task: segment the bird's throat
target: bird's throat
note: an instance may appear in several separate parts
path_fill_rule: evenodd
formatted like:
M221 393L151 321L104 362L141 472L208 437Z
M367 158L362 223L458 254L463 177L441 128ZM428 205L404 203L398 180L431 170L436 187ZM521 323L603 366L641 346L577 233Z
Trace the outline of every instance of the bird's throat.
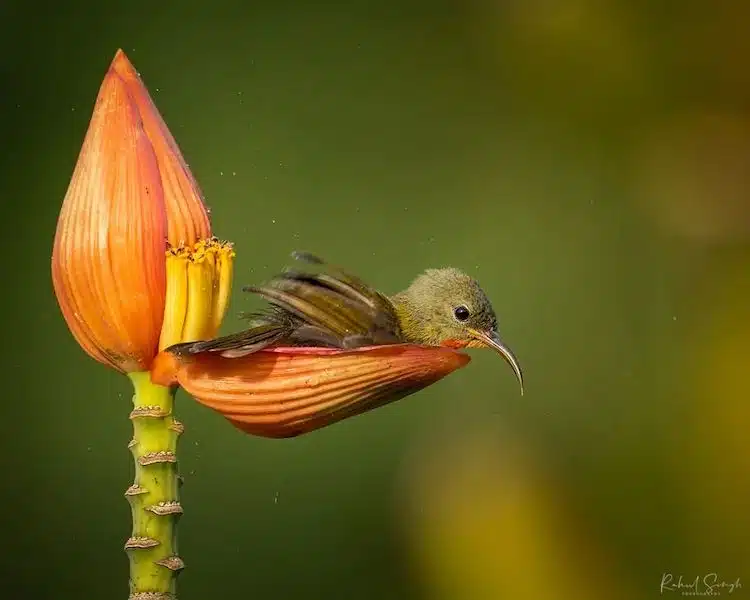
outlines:
M454 339L449 339L441 342L441 346L455 349L459 349L468 347L471 343L470 341Z

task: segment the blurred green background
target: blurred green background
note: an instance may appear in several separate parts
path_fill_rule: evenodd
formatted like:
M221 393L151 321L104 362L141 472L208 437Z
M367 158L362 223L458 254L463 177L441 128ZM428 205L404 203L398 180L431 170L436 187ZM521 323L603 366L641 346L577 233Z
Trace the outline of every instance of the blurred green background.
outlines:
M237 313L257 305L238 290L281 269L293 249L310 250L352 269L386 292L397 291L426 266L454 265L476 275L494 302L504 338L519 355L527 375L527 394L520 399L511 372L495 355L476 351L471 365L412 398L301 438L281 441L250 438L180 393L179 416L188 426L180 448L184 484L180 550L188 566L180 580L180 599L249 598L472 600L658 598L664 573L690 581L714 571L723 581L743 583L731 597L750 596L750 455L748 451L750 328L750 43L747 2L584 0L303 3L299 2L70 2L53 7L7 0L0 5L1 136L0 191L6 216L2 432L3 598L126 598L127 560L121 546L129 533L129 507L122 494L131 481L129 381L89 360L70 336L53 297L48 264L56 219L104 72L119 46L137 67L208 197L216 234L237 244L236 289L223 332L241 327Z

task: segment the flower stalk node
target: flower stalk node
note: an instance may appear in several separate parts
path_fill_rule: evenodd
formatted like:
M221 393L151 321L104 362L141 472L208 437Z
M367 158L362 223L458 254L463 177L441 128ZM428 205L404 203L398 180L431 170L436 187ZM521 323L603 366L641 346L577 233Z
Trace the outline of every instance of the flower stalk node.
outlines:
M176 463L177 461L176 455L170 451L159 451L155 452L149 452L141 456L137 457L137 461L141 466L145 466L163 463Z
M157 504L145 507L146 510L160 516L179 514L183 514L183 509L181 505L178 501L164 501Z
M160 545L160 542L158 540L145 536L134 536L127 539L125 545L125 549L128 550L141 549L145 549L154 548Z
M158 561L155 561L157 565L164 567L176 573L182 571L185 567L185 562L178 556L174 555Z
M173 418L172 422L169 426L170 429L175 432L179 435L183 434L185 430L185 427L183 423Z
M143 418L163 418L169 416L158 406L141 406L133 409L130 414L130 419Z
M176 600L176 596L174 594L154 592L137 592L129 596L128 600Z
M129 497L130 496L134 496L146 493L148 493L147 489L137 484L133 484L126 490L124 495Z

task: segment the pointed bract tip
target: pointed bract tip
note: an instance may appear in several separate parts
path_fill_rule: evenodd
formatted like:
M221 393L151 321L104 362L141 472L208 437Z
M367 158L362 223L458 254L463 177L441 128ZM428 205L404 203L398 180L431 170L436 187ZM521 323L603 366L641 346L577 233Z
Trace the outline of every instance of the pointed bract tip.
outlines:
M114 75L122 79L129 87L129 95L135 100L136 96L144 93L149 94L146 90L145 85L136 69L123 50L119 48L110 64L108 74L110 76Z
M126 54L122 48L118 48L111 62L110 67L114 69L119 66L128 66L132 69L132 64Z
M137 107L143 123L143 127L152 145L162 176L162 183L168 219L167 239L173 247L190 246L201 240L210 238L212 234L209 215L203 200L203 194L187 163L138 72L123 50L119 48L110 66L110 72L115 74L127 84L130 96Z

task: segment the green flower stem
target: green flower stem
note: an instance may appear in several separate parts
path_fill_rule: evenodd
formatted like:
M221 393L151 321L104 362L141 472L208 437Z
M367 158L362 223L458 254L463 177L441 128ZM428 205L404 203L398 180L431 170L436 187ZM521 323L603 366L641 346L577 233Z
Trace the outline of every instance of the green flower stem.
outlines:
M180 479L178 475L176 452L177 440L184 428L172 415L175 389L152 384L148 371L128 374L135 389L133 400L134 408L130 416L133 423L134 434L129 446L134 458L135 470L134 482L125 493L131 505L133 526L132 533L125 546L130 562L130 600L176 600L176 577L185 565L177 553L177 522L182 512L179 497Z

